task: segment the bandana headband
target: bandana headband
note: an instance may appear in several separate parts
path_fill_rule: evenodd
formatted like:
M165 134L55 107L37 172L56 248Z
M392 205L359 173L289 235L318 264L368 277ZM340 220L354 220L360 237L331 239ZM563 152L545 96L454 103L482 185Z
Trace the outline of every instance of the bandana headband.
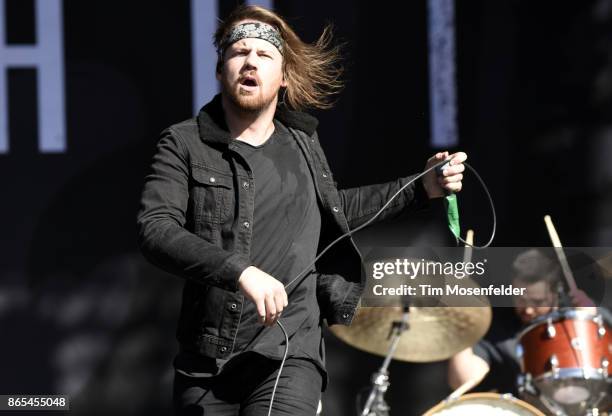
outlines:
M258 38L267 41L276 47L282 55L283 45L283 41L281 35L275 28L268 24L260 22L252 22L250 23L245 23L234 26L221 42L217 51L219 55L222 55L225 50L232 44L235 42L245 38Z

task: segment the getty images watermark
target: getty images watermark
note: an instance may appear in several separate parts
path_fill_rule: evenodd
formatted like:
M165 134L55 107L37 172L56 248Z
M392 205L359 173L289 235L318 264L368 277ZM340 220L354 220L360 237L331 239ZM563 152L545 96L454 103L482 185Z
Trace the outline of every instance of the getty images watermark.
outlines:
M401 276L407 279L414 280L420 277L431 279L448 276L458 280L468 277L476 278L485 275L487 259L477 262L444 262L427 260L423 258L416 260L405 258L401 259L397 258L392 261L373 262L372 267L372 278L377 280L391 276ZM451 279L450 283L445 281L441 288L433 284L438 282L411 284L401 284L397 287L386 287L382 284L375 284L372 289L375 296L402 296L406 295L413 296L435 296L452 295L463 296L482 295L487 296L492 295L512 295L517 296L524 295L527 287L515 287L511 284L498 286L491 284L486 287L463 287L459 282L455 282Z
M498 247L468 252L464 248L382 247L368 247L364 249L365 290L362 299L362 306L400 306L409 304L415 306L483 306L512 307L518 302L534 302L542 306L555 306L568 289L565 277L554 248L546 247ZM572 276L579 288L585 291L598 306L612 301L612 282L610 278L612 267L612 248L600 247L565 248L563 253L569 262Z

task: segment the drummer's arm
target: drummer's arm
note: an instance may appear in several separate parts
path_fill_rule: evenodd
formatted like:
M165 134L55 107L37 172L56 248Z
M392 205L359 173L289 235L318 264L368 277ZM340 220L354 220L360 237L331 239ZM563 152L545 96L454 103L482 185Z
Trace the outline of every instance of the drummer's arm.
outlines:
M592 299L583 291L578 289L574 289L576 290L570 292L571 300L573 306L577 308L593 314L597 314L598 312L596 305Z
M476 380L480 382L489 371L490 368L487 362L482 358L476 355L471 347L468 348L452 356L449 361L447 377L449 386L454 390L465 384L469 381Z

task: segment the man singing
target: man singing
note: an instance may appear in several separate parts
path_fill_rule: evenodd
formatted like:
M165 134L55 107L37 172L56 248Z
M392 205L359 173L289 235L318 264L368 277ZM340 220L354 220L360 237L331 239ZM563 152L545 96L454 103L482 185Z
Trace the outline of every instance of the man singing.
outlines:
M330 46L331 36L327 27L316 44L305 44L280 16L259 6L240 6L220 26L215 35L218 58L216 74L223 91L202 108L196 117L169 127L162 133L143 192L138 217L139 244L144 255L155 265L186 280L177 334L181 350L175 359L174 406L177 414L234 415L253 416L266 414L285 348L289 348L273 403L273 415L314 415L327 379L321 323L350 325L363 289L360 256L351 237L343 239L310 268L317 254L334 239L368 220L412 177L407 177L383 184L338 190L316 133L317 120L301 110L308 108L330 108L330 97L341 88L338 49ZM426 168L450 158L450 165L441 177L432 172L406 188L377 219L390 218L408 210L426 206L429 198L443 197L445 190L460 192L466 154L441 152L427 160ZM290 284L305 269L305 278ZM287 345L279 321L290 339Z

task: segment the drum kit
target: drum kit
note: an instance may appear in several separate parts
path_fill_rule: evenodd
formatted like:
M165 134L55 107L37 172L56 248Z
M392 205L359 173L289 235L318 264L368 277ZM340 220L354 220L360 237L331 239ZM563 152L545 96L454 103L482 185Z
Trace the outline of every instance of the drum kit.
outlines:
M612 357L612 340L611 329L595 308L561 308L531 322L518 336L521 365L521 373L516 381L520 399L510 394L484 393L468 393L480 380L463 385L444 400L424 414L424 416L524 415L533 416L553 415L557 416L608 415L612 408L612 375L608 372ZM491 306L474 307L362 307L358 310L351 326L332 326L330 331L343 341L356 348L385 358L381 367L372 377L370 391L358 414L362 416L388 416L391 410L383 397L390 384L387 369L392 359L403 361L424 363L445 360L478 342L488 330L492 317ZM563 268L569 270L563 255L558 253ZM555 247L561 246L550 231L551 223L549 229ZM571 288L573 282L565 275Z
M553 312L537 319L523 330L519 336L522 352L522 372L517 381L521 399L508 394L455 392L423 416L441 416L518 415L541 416L548 414L560 416L603 415L612 408L611 398L612 378L608 371L609 363L612 358L612 337L610 329L599 315L572 308ZM360 416L389 416L390 409L384 399L384 394L390 385L387 369L391 359L423 363L444 360L474 344L485 335L491 321L491 309L486 307L463 307L391 308L361 307L350 327L335 326L330 329L337 337L352 346L385 358L382 367L373 375L371 391L361 411Z
M539 400L550 413L557 415L596 415L600 409L610 410L609 400L612 378L608 371L610 361L612 357L612 336L601 315L594 314L578 309L567 309L551 313L537 319L520 333L519 338L523 353L522 362L523 372L519 378L518 385L521 395L533 402Z

